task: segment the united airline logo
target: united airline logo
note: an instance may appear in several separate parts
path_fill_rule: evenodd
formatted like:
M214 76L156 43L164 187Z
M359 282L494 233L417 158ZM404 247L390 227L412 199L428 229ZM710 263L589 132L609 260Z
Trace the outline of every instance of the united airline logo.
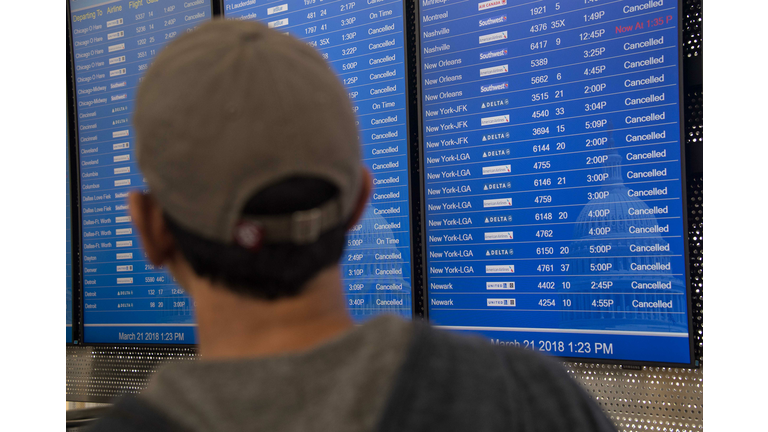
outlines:
M495 91L506 90L510 87L509 86L508 82L499 82L501 83L496 83L485 85L484 85L480 87L481 93L491 92Z
M504 73L508 72L508 65L504 64L506 65L502 65L486 68L480 69L480 77L490 76Z
M497 16L479 20L479 27L481 27L503 23L507 21L507 16L505 15L500 15L502 16Z
M506 40L508 37L508 31L504 31L485 35L479 36L479 43L482 44L496 41L501 40Z
M486 289L489 290L514 290L515 288L515 282L486 282Z
M508 52L508 48L503 48L499 49L483 52L479 55L480 60L483 60L495 58L507 56Z
M487 306L492 307L515 307L516 303L515 299L487 299Z
M486 1L478 3L478 11L482 11L492 9L497 7L506 6L507 4L507 0L489 0L491 1Z

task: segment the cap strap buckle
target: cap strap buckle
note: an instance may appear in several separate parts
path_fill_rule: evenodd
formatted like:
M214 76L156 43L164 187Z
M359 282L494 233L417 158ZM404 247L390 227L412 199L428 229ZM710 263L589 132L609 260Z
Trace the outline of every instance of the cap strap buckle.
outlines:
M291 235L292 239L295 243L302 244L312 243L318 239L322 230L322 212L321 208L314 208L309 210L295 212L292 216L292 224Z

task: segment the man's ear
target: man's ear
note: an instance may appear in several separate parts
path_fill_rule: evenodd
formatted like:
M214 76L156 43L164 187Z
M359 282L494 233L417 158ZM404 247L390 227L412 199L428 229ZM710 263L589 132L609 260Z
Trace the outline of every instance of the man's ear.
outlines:
M157 266L163 266L173 255L175 251L175 242L166 224L162 210L155 200L150 195L142 193L138 191L131 191L128 198L129 204L129 210L132 217L132 220L139 232L144 249L150 262Z
M360 190L354 210L347 226L347 230L351 229L358 221L361 218L370 197L372 189L372 176L366 167L362 167L361 184Z

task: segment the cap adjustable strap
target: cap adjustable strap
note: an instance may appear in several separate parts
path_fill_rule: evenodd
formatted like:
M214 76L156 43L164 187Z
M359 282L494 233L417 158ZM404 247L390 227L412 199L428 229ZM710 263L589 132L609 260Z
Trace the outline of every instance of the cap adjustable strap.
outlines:
M312 209L294 212L290 214L271 216L243 217L237 225L248 224L258 226L264 242L270 243L287 242L298 244L306 244L315 242L323 233L340 224L342 215L340 199L332 199L321 205ZM235 242L240 243L236 235Z

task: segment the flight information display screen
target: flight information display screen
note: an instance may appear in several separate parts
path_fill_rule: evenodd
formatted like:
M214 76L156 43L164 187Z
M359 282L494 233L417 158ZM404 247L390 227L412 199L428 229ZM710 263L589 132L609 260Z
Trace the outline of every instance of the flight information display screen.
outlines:
M420 0L421 73L429 318L436 326L481 334L498 344L516 345L565 357L690 364L690 354L680 120L678 3L670 0L609 0L511 1Z
M225 18L258 20L279 31L291 34L319 50L347 88L357 115L364 163L372 174L374 187L371 201L361 220L347 236L347 244L342 260L343 281L348 307L353 317L358 323L383 312L412 317L409 206L407 120L403 0L275 0L224 0Z
M162 47L176 37L211 19L211 0L70 0L72 38L76 91L82 223L83 297L84 343L195 343L191 301L166 271L156 268L146 261L128 211L127 196L129 190L147 188L134 158L134 133L131 123L136 88L145 70Z
M66 159L66 228L65 243L66 247L65 264L66 272L65 270L66 283L65 281L66 297L66 343L73 343L72 320L72 256L71 211L70 177L69 138L69 128L67 131L66 150L67 152Z

